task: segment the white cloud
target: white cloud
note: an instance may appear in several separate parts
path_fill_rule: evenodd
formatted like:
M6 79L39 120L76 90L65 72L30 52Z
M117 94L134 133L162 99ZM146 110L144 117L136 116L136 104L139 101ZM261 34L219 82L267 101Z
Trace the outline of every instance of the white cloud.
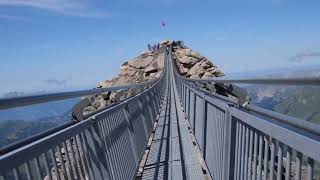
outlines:
M0 0L0 6L6 6L25 7L36 8L50 11L67 15L77 16L84 17L109 17L110 15L111 14L105 12L99 11L91 6L93 1L83 0Z
M63 80L53 79L50 79L43 81L48 84L53 85L61 86L66 84L67 82L67 80Z
M308 51L300 52L289 58L289 61L296 63L300 63L310 58L319 57L320 57L320 51L316 51L306 50Z

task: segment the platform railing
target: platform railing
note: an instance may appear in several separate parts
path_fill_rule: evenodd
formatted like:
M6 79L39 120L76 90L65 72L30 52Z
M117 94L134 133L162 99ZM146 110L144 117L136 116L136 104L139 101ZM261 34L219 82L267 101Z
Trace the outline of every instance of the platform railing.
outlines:
M87 95L113 91L114 90L125 90L133 87L148 86L146 90L112 107L93 114L81 122L75 123L41 137L28 142L22 146L14 148L0 156L0 180L23 179L31 180L36 179L62 180L67 179L133 179L137 171L139 162L144 152L154 122L159 114L161 101L165 92L167 72L166 67L158 80L146 83L122 87L53 94L49 96L42 95L30 97L16 98L15 100L7 99L0 100L0 108L7 108L33 104Z
M243 106L238 105L237 100L216 94L211 94L195 85L195 83L218 83L273 84L306 85L319 85L319 78L304 78L269 80L264 79L260 81L259 79L242 80L214 79L189 79L183 78L175 69L175 78L183 108L191 126L213 179L222 180L256 180L276 179L278 180L287 179L306 179L310 180L320 178L318 173L316 177L315 170L319 173L320 151L320 125L309 122L249 104Z

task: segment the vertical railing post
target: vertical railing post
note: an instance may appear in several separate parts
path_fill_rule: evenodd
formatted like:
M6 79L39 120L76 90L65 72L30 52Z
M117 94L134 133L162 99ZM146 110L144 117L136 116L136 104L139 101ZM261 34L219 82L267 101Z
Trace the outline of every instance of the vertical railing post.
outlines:
M192 116L193 120L193 126L194 134L196 131L196 125L195 127L196 121L195 123L196 119L196 102L197 94L196 96L195 92L193 92L194 99L193 108L192 106L193 110L193 118Z
M181 83L181 88L182 92L180 97L181 97L182 106L185 111L184 104L184 85L182 81Z
M183 102L184 106L183 104L184 110L186 113L186 87L184 83L183 84L183 90L184 88L183 92L184 91L183 98Z
M206 139L207 129L207 103L205 97L207 96L203 95L202 97L203 101L203 127L204 132L203 133L203 148L202 146L203 157L205 160L206 154L206 145L207 137Z
M225 113L226 113L226 120L225 139L224 143L225 142L224 146L225 150L224 164L224 168L223 179L227 179L232 180L234 179L235 157L235 153L236 135L236 121L232 119L232 116L228 108Z
M191 124L191 122L190 119L191 121L190 116L190 105L191 107L190 103L191 91L192 90L188 89L188 97L187 110L187 114L188 120Z

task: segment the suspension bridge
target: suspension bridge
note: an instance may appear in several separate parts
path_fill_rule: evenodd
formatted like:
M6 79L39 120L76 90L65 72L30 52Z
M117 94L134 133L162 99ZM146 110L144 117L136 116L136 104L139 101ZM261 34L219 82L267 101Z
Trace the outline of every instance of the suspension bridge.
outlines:
M169 46L167 51L161 50L165 55L165 67L160 78L156 80L143 83L126 86L31 96L5 99L0 99L0 109L5 109L65 99L134 88L143 88L142 92L115 105L84 117L79 121L72 121L64 125L31 137L0 149L0 180L15 179L46 179L53 180L76 179L101 179L105 180L110 179L122 180L135 179L183 179L246 180L303 179L314 180L316 166L320 160L320 126L306 121L275 112L250 104L244 90L229 83L261 84L314 85L319 85L320 81L316 78L276 79L187 79L180 76L177 71ZM208 88L207 84L213 84L213 87L221 87L216 91ZM221 95L218 91L222 90L233 97Z

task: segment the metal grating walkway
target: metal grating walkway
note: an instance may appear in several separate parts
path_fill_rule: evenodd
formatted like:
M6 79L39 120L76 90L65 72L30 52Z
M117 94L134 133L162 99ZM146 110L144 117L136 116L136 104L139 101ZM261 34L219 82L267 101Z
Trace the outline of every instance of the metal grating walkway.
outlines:
M178 95L172 75L169 78L170 83L168 83L166 93L155 132L150 149L143 171L142 179L171 179L175 180L182 179L210 179L210 175L207 174L207 169L201 155L193 134L183 112Z

